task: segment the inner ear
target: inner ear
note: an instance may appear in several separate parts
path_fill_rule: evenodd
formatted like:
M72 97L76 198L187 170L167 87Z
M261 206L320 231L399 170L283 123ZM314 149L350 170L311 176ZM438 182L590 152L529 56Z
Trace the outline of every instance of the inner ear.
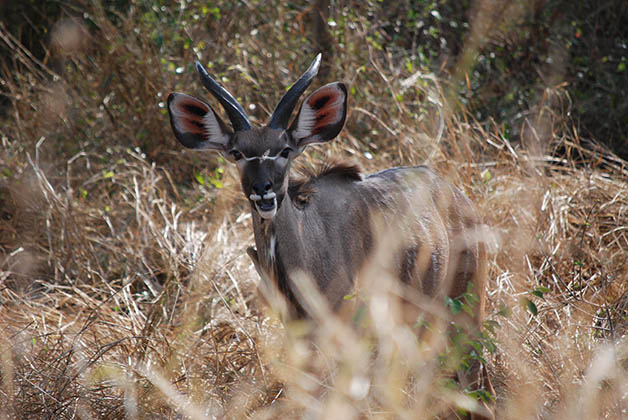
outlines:
M168 109L170 116L171 124L175 135L181 144L188 148L199 149L210 149L223 151L231 136L231 132L228 128L210 106L204 102L191 96L179 93L171 93L168 98Z
M293 137L297 142L300 148L312 143L319 143L329 141L336 137L343 128L346 117L347 91L345 85L341 83L332 83L318 89L306 98L302 105L298 115L290 128Z

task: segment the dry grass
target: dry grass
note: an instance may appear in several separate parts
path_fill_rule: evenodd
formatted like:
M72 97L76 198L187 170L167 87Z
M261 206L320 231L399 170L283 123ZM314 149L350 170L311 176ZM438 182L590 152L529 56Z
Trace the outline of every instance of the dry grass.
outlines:
M310 336L302 324L284 326L261 305L255 291L257 275L243 250L253 242L248 209L240 194L236 170L209 156L180 152L159 102L173 89L202 94L189 65L196 50L245 104L257 104L251 115L262 123L285 87L314 54L299 47L308 43L295 22L305 22L299 12L282 6L265 10L248 9L248 19L234 19L242 12L223 7L222 22L233 22L222 32L209 17L204 26L171 9L159 15L178 22L179 34L215 43L187 49L174 35L161 50L153 45L150 29L166 30L163 21L142 20L137 10L114 25L99 6L85 6L94 21L91 38L80 43L58 42L61 75L36 60L0 27L5 48L14 49L14 63L3 63L2 92L13 101L3 118L0 187L0 405L0 418L369 418L413 418L443 415L451 401L463 407L474 404L460 393L443 391L438 357L446 346L438 334L419 342L408 327L390 324L378 305L368 306L364 324L356 331L329 318ZM329 79L342 79L353 85L347 128L333 146L312 148L301 160L306 167L337 157L358 160L369 172L398 164L428 163L467 192L486 219L493 243L488 291L490 319L498 321L496 353L486 355L497 394L498 418L597 418L620 419L628 417L628 266L628 164L580 136L567 116L566 93L560 88L550 88L525 120L522 144L509 141L504 127L475 121L464 111L447 111L448 86L431 75L405 70L398 59L361 42L373 30L360 16L351 30L348 26L331 64ZM291 35L270 24L258 22L285 22ZM65 29L84 35L84 27L72 25Z

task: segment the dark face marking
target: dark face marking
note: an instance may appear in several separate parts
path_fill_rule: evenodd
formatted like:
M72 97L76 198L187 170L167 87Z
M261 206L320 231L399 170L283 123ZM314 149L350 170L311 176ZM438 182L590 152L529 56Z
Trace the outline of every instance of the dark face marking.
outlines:
M227 149L231 157L237 152L241 154L241 159L234 160L241 174L241 183L244 194L250 201L253 206L263 218L270 218L274 216L274 212L280 207L287 192L287 182L290 165L293 156L290 152L294 148L284 130L265 127L238 133ZM282 153L287 147L288 153ZM276 202L276 209L272 203Z

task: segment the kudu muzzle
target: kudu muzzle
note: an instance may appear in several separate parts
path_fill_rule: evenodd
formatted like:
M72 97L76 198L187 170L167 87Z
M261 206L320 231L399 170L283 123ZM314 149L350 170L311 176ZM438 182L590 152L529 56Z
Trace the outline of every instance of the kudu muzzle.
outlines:
M275 215L277 211L277 194L272 189L272 184L268 181L257 183L252 185L253 193L249 195L249 199L253 202L256 210L263 219L272 219Z

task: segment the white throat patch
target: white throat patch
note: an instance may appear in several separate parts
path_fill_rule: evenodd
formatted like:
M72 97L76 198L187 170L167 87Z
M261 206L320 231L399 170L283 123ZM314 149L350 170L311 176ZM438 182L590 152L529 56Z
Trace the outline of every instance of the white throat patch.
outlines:
M277 202L276 193L272 192L267 192L263 197L257 194L252 194L248 197L254 202L256 210L260 216L264 219L272 219L275 215L277 211ZM267 211L260 209L258 202L262 200L273 200L273 204L274 204L272 209Z
M276 256L276 237L274 233L271 233L269 247L269 256L271 264L275 262Z
M264 211L260 210L257 204L255 204L256 208L257 211L261 218L264 219L268 220L273 218L276 215L277 209L276 203L273 209L269 211Z

